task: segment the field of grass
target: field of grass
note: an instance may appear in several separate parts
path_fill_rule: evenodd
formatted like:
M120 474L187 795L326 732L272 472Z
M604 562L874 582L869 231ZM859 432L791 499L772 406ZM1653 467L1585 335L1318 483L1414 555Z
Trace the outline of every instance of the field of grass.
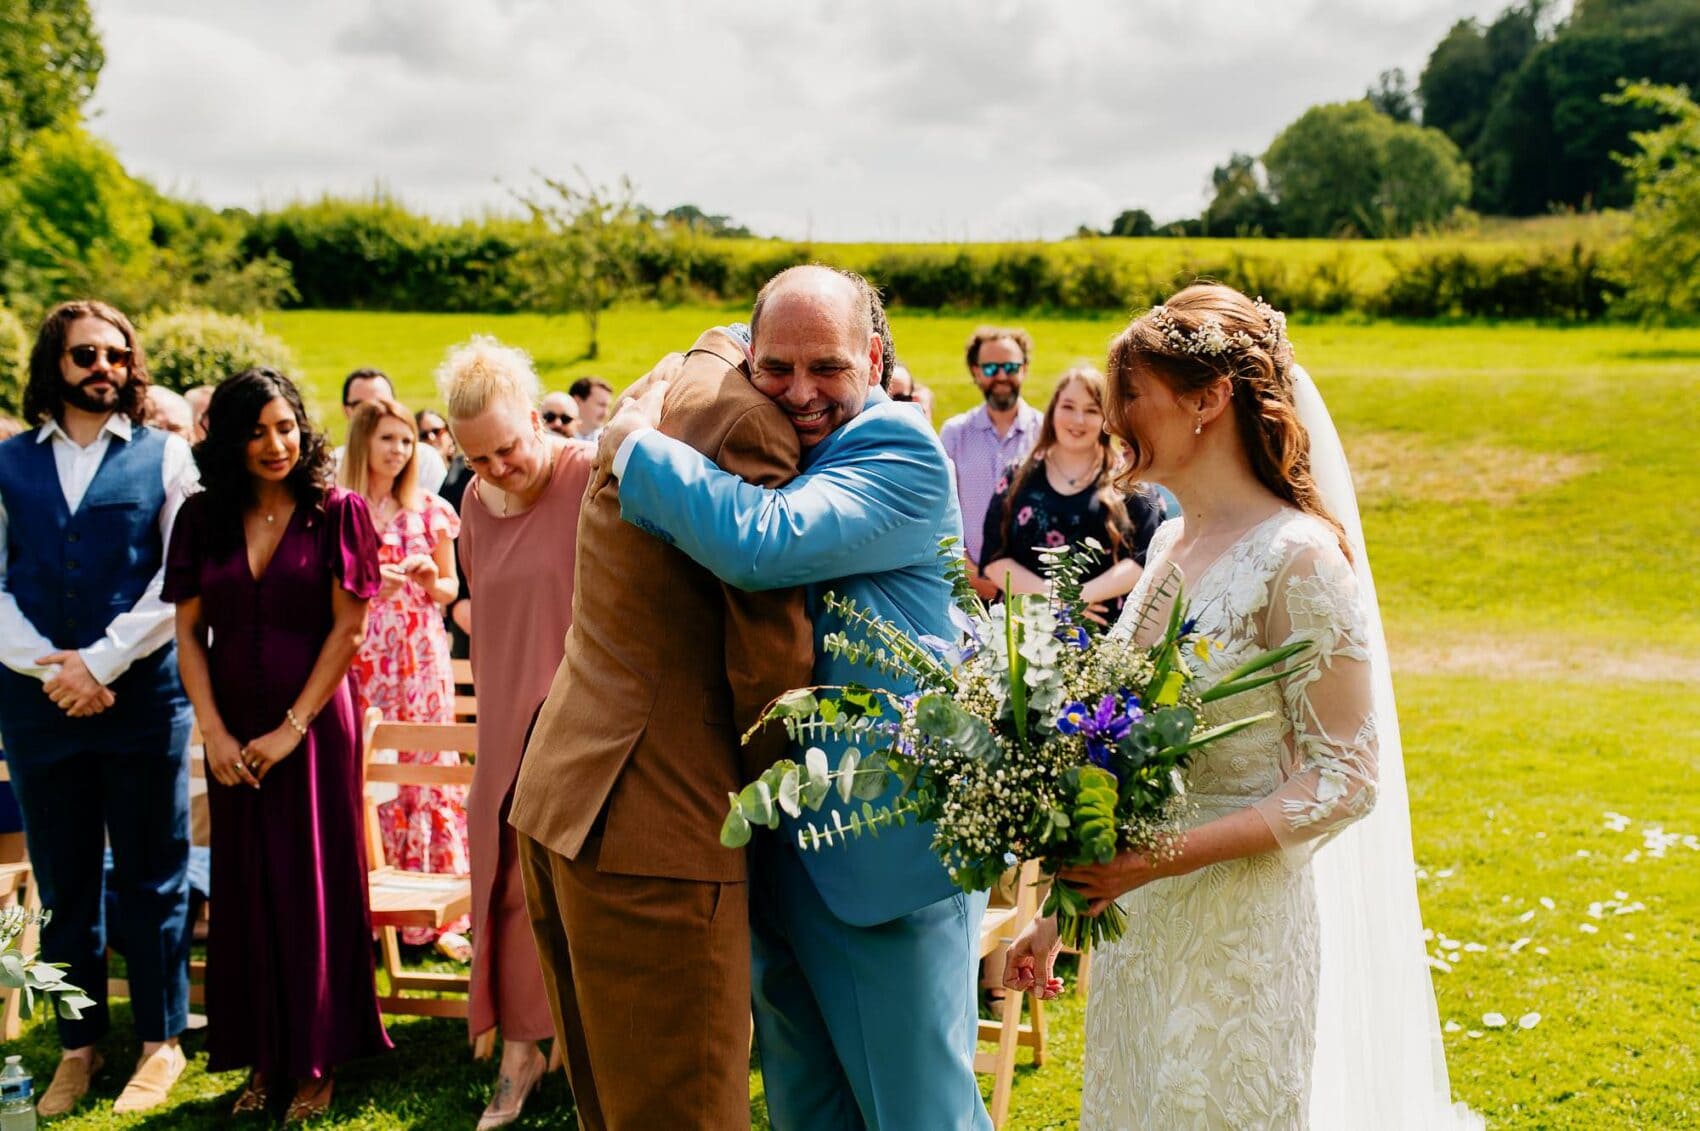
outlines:
M1425 919L1452 971L1434 975L1455 1091L1500 1129L1674 1128L1700 1125L1700 747L1700 453L1689 424L1700 386L1700 329L1656 334L1623 327L1555 329L1523 325L1434 327L1337 321L1294 325L1298 353L1327 396L1360 478L1366 526L1395 658ZM730 309L617 310L604 324L604 359L587 364L578 322L534 317L375 315L309 312L269 315L267 326L291 344L320 405L334 412L340 375L359 364L388 368L411 406L433 402L429 375L448 345L482 331L531 349L551 388L593 371L621 385ZM397 1022L398 1055L343 1072L330 1127L469 1127L483 1101L489 1068L468 1061L459 1027L444 1021ZM1072 1127L1078 1110L1081 1002L1066 997L1053 1012L1053 1057L1042 1070L1019 1070L1011 1127ZM902 357L938 394L940 418L974 402L959 351L976 318L897 315L893 326ZM147 1122L109 1114L124 1073L108 1068L95 1105L62 1128L217 1127L239 1076L206 1077L199 1060L177 1106ZM1038 345L1030 399L1042 400L1054 375L1076 360L1100 359L1115 320L1028 320ZM51 1069L52 1034L38 1025L18 1046L39 1076ZM525 1126L558 1126L567 1088L556 1079ZM135 1051L116 1040L107 1059L122 1065ZM667 1007L689 1024L689 994ZM1512 1019L1502 1030L1483 1023L1490 1012Z

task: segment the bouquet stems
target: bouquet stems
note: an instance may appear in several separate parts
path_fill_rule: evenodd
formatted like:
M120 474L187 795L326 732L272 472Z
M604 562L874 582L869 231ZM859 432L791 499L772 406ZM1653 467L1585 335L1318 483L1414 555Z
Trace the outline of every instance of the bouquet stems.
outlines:
M1060 878L1055 878L1040 914L1056 916L1059 940L1065 948L1077 951L1087 951L1102 943L1114 942L1124 935L1127 924L1126 913L1113 900L1097 915L1089 915L1090 901Z

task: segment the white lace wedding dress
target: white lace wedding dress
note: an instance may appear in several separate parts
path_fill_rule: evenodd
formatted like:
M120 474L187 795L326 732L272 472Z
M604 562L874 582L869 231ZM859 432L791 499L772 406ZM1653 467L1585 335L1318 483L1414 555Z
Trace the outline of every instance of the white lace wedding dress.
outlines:
M1375 801L1378 744L1365 613L1354 574L1331 528L1309 515L1285 508L1253 528L1195 578L1186 578L1185 597L1200 634L1220 645L1198 669L1203 689L1260 651L1298 639L1313 641L1312 666L1288 679L1206 708L1206 725L1270 711L1274 717L1209 746L1194 759L1186 774L1196 824L1252 806L1273 830L1281 850L1207 867L1181 877L1155 881L1122 897L1128 933L1097 955L1088 1006L1081 1128L1099 1131L1166 1131L1197 1128L1300 1129L1308 1127L1322 947L1310 855L1333 834L1370 811ZM1153 536L1145 572L1115 631L1129 634L1162 577L1180 524L1170 521Z

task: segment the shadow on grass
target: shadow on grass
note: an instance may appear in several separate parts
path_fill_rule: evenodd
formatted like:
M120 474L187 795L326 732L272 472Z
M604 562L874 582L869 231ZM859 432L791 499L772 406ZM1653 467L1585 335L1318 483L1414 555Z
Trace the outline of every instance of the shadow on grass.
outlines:
M1688 348L1657 348L1615 351L1613 355L1627 360L1648 361L1689 361L1700 360L1700 349Z

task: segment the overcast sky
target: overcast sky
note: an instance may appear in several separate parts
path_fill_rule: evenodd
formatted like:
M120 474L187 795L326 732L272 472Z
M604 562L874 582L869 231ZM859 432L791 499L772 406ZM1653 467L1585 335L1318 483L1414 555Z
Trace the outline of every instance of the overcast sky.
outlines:
M1414 81L1430 49L1460 16L1492 17L1508 0L758 0L740 3L658 0L93 0L108 57L93 104L92 128L115 145L126 167L170 190L218 205L272 206L324 193L368 195L380 187L411 205L445 217L471 216L512 201L507 187L581 168L601 183L629 174L644 202L661 209L687 201L771 235L828 240L941 240L1052 237L1142 206L1162 221L1200 211L1210 170L1237 150L1260 153L1279 129L1312 104L1359 97L1382 70L1402 65Z

